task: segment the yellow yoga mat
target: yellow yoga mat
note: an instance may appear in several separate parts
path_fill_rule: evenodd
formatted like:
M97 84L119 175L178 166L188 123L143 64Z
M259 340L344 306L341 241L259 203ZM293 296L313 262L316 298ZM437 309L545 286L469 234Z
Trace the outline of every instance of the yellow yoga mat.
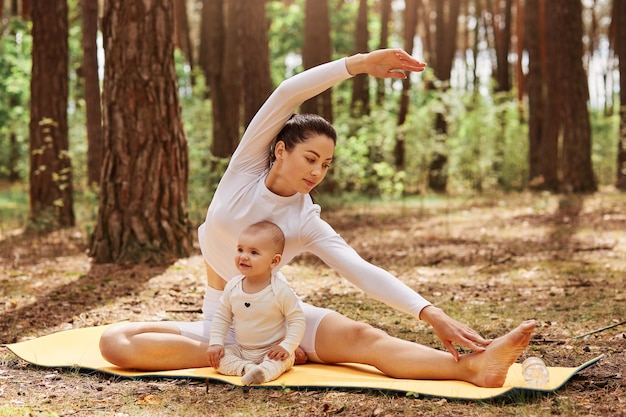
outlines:
M454 399L484 400L502 396L517 390L555 391L561 387L576 373L602 359L605 355L601 355L577 367L548 367L551 382L544 388L538 389L527 387L521 373L521 364L513 364L509 370L504 386L499 388L481 388L469 383L458 381L447 381L396 379L388 377L371 366L356 364L329 365L313 364L298 365L274 381L260 385L265 387L381 389ZM241 378L220 375L211 367L186 369L172 371L142 372L126 370L115 366L103 359L98 348L99 338L106 326L98 326L60 332L23 342L4 345L17 356L28 362L39 366L61 368L66 367L98 371L119 376L132 378L151 377L207 379L241 386Z

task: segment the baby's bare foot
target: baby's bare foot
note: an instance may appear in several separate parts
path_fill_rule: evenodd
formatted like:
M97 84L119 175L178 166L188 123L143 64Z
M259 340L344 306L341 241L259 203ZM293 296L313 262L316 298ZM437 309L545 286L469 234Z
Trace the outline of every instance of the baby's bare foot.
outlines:
M510 367L524 351L529 343L532 332L536 326L535 320L529 320L523 322L516 328L510 332L492 341L486 348L484 352L474 353L464 356L462 359L472 361L468 366L475 371L475 375L470 382L476 385L486 387L500 387L504 384L508 370Z

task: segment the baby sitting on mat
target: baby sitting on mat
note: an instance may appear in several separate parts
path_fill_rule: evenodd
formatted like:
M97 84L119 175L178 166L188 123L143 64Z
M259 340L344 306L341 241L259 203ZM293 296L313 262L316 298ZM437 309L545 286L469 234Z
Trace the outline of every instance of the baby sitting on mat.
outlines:
M295 351L303 338L305 327L305 317L296 295L284 280L276 276L273 270L281 261L285 240L282 230L275 224L267 221L263 221L247 227L239 236L235 263L241 275L231 279L226 285L220 300L220 304L212 320L208 353L210 365L220 373L226 375L242 375L242 384L249 385L272 381L291 368L295 360ZM236 344L224 344L228 331L233 323Z

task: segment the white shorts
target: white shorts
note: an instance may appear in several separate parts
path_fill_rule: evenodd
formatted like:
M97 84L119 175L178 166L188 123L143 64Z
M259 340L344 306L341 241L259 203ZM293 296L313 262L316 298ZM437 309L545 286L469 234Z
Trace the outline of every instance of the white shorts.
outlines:
M179 328L181 335L203 342L209 343L210 330L212 317L219 305L219 301L222 291L207 286L205 292L203 307L203 320L195 322L172 322L172 324ZM319 324L326 315L333 312L332 310L317 307L301 301L301 306L305 315L306 325L305 333L300 345L307 355L309 361L322 363L315 350L315 338ZM235 344L235 338L232 326L225 340L225 344Z

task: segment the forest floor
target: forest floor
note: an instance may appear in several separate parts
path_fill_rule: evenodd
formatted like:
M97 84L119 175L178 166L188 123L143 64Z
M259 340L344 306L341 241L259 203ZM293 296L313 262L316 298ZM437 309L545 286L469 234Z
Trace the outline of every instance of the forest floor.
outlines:
M324 211L324 216L364 258L389 270L435 304L488 337L497 337L529 317L540 323L524 356L541 356L551 366L576 366L603 353L606 358L576 375L555 393L492 401L451 401L439 398L408 396L394 392L358 390L290 390L248 389L194 380L160 379L132 380L74 370L42 369L23 362L5 348L0 347L0 416L339 416L474 416L497 415L524 416L626 416L626 405L626 195L607 191L585 196L556 196L545 194L513 194L494 197L417 199L410 202L362 205ZM0 236L0 343L17 342L63 330L113 323L123 320L198 320L204 287L202 260L198 252L167 267L94 265L86 255L87 235L79 228L44 234L27 234L5 231ZM443 348L427 324L392 310L368 298L311 256L302 256L284 270L294 288L311 303L335 309L353 318L366 321L396 336Z

